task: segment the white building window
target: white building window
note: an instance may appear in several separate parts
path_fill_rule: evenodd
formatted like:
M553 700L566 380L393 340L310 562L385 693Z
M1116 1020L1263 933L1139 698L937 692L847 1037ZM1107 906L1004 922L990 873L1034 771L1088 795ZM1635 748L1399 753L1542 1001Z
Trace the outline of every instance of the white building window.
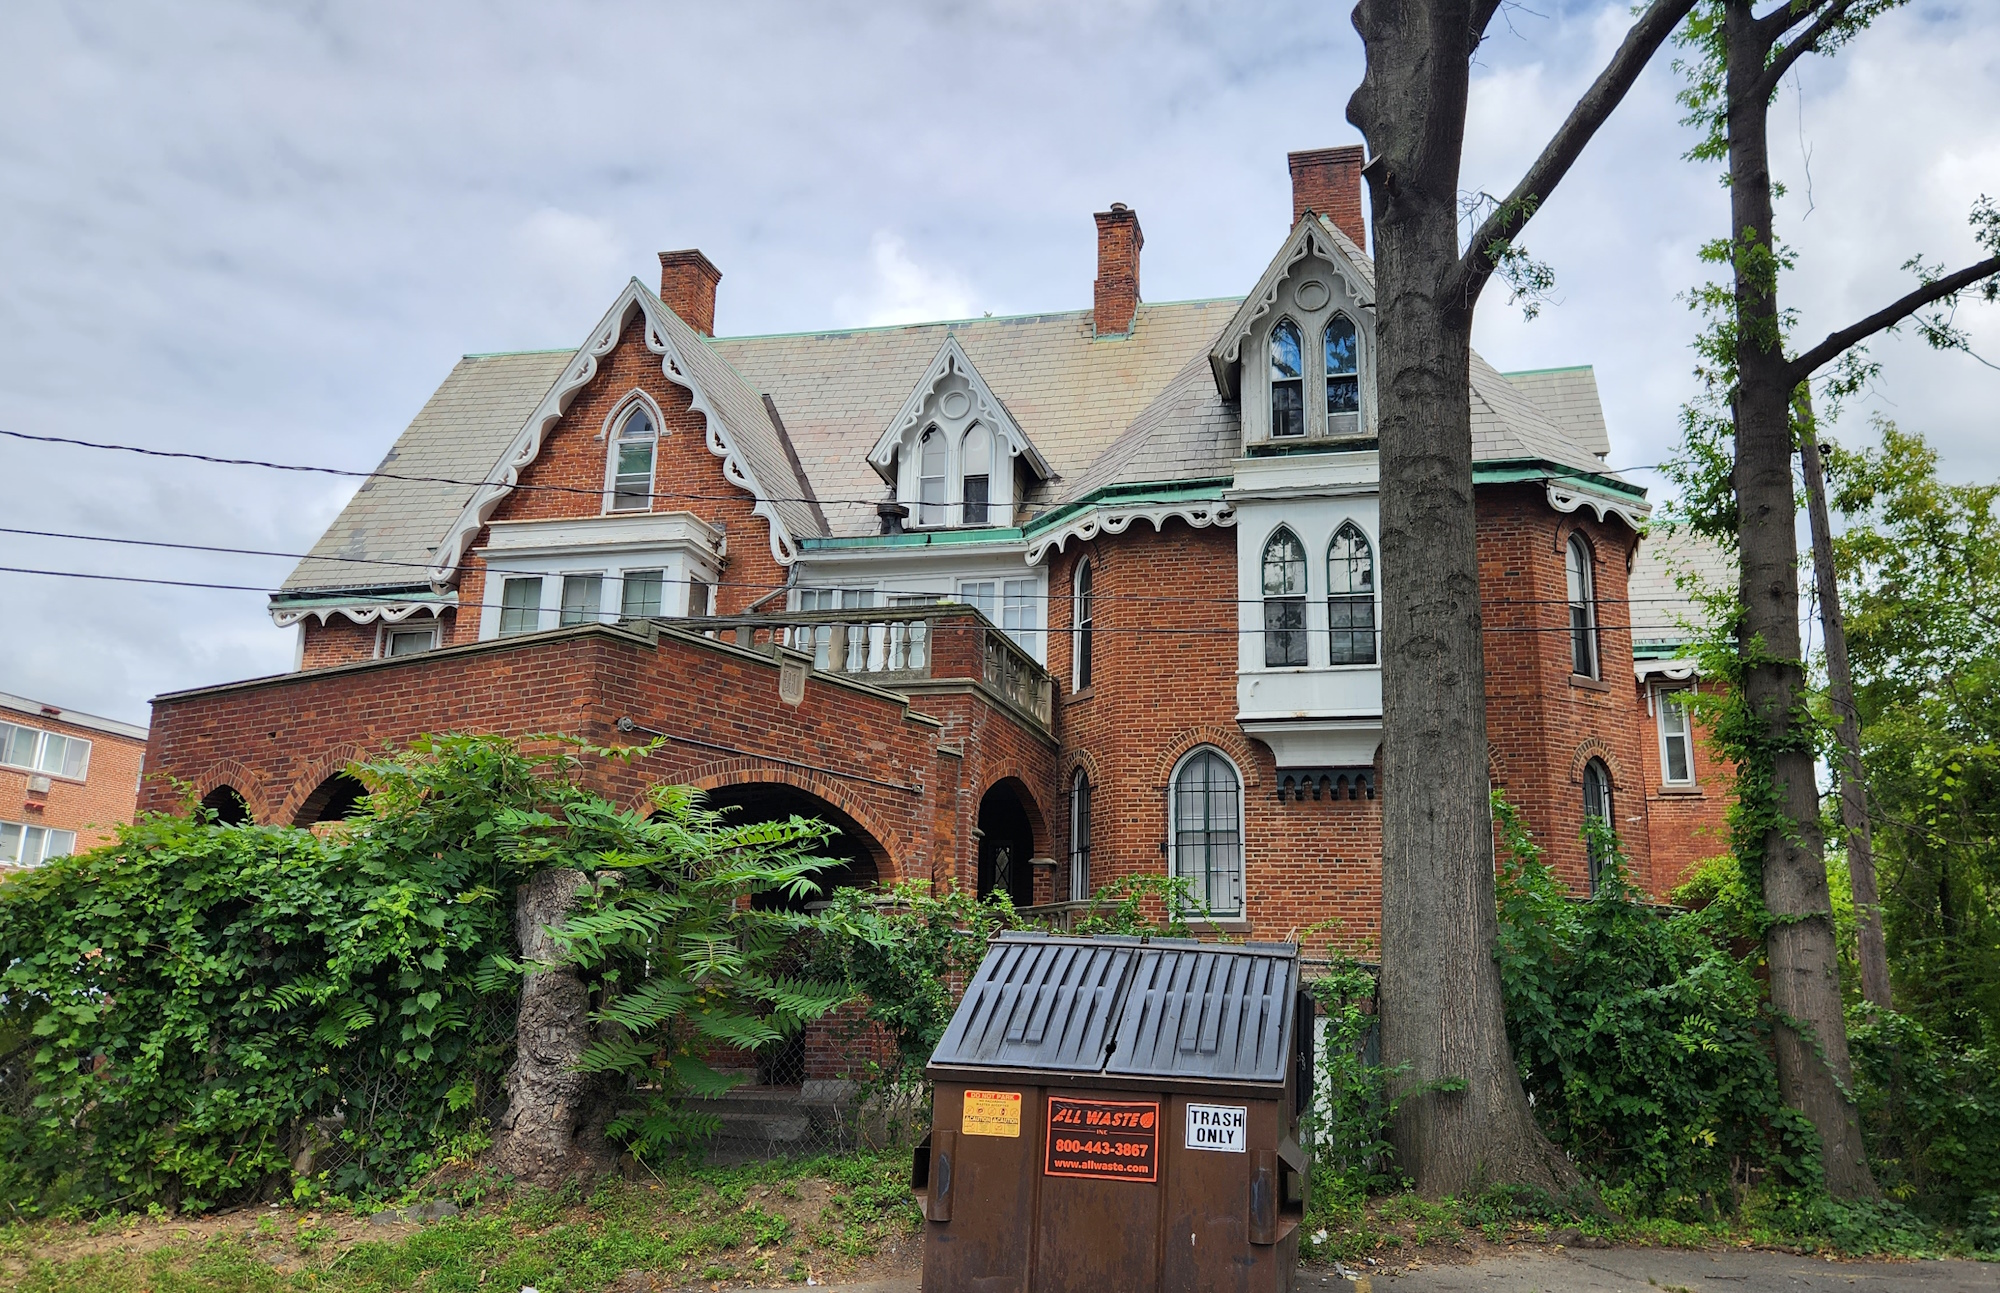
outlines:
M1070 843L1069 896L1072 901L1086 901L1092 895L1090 869L1091 849L1091 786L1084 770L1078 767L1072 778L1070 801Z
M1573 671L1574 675L1594 679L1599 676L1599 648L1594 586L1593 556L1586 540L1579 534L1572 534L1566 547L1566 584Z
M658 432L650 413L643 404L636 404L621 422L611 448L609 511L650 511L654 487L655 466Z
M629 619L653 618L663 614L664 572L660 570L624 571L621 578L621 617Z
M1330 649L1329 662L1334 665L1367 665L1376 663L1374 558L1371 545L1354 522L1345 522L1338 528L1328 549L1328 616Z
M918 458L919 475L917 523L922 526L941 526L947 523L948 448L944 434L933 426L925 432L919 443Z
M418 654L434 650L438 642L438 627L433 625L420 627L405 627L385 626L382 635L380 653L383 659Z
M1074 606L1073 687L1076 692L1091 688L1093 673L1094 599L1094 565L1088 558L1079 561L1074 580Z
M12 822L0 822L0 863L25 867L39 866L45 861L68 855L74 851L75 841L74 832Z
M1694 783L1691 724L1686 692L1682 689L1657 691L1655 708L1660 736L1663 780L1666 784L1687 786Z
M87 739L59 734L16 724L0 722L0 764L80 780L86 778L92 742Z
M1190 882L1192 898L1216 916L1234 916L1242 914L1243 872L1241 782L1234 765L1217 749L1203 746L1185 757L1175 769L1170 788L1171 831L1174 874Z
M1594 823L1615 834L1615 823L1612 782L1608 768L1601 759L1593 758L1586 763L1583 774L1583 808L1586 827ZM1598 891L1601 870L1610 858L1610 849L1597 839L1587 842L1591 893Z
M1299 328L1289 319L1283 319L1273 329L1270 345L1271 408L1270 435L1274 438L1297 437L1305 435L1305 416L1303 396L1303 346Z
M565 626L596 622L600 616L603 577L600 573L564 575L562 586L562 598L559 623Z
M1289 528L1281 527L1268 538L1262 556L1263 623L1266 667L1304 666L1309 662L1306 622L1306 564L1304 547Z
M997 581L962 581L958 586L958 600L977 608L1025 650L1034 651L1034 636L1040 627L1038 581L1031 579Z
M965 433L962 443L962 500L961 523L966 526L981 526L989 524L990 487L993 470L993 437L983 424L974 423Z
M1359 414L1360 394L1357 333L1354 323L1345 314L1334 314L1324 330L1323 357L1326 374L1326 406L1329 417L1329 433L1351 427L1352 419L1345 425L1334 420L1344 414Z
M539 630L543 580L539 577L507 578L503 584L498 635L503 637L531 633Z

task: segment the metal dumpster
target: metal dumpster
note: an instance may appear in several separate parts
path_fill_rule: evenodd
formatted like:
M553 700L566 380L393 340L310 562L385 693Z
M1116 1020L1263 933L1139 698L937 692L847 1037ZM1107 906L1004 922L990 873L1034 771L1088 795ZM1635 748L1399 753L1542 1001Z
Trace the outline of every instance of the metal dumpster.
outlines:
M1255 1290L1286 1293L1294 1272L1307 1183L1296 1127L1310 1090L1311 1005L1301 997L1295 944L1216 945L1181 939L1083 938L1006 933L993 942L926 1070L934 1085L933 1127L912 1164L927 1223L922 1285L924 1293L1165 1293Z

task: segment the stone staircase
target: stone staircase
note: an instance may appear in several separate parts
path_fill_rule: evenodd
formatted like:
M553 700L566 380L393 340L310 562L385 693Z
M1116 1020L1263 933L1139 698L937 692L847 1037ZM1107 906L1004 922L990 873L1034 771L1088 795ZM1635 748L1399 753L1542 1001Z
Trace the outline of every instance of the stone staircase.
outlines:
M774 1158L805 1157L854 1147L857 1142L856 1113L860 1098L855 1084L847 1081L814 1080L797 1087L742 1085L716 1098L686 1100L686 1110L714 1115L722 1126L708 1145L706 1157L711 1164L735 1164Z

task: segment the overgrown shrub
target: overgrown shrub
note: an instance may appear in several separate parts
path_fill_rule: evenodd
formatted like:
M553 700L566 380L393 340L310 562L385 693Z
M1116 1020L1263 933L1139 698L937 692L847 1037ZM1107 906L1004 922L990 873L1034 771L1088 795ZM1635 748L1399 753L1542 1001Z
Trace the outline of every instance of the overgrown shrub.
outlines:
M1862 1005L1850 1016L1849 1033L1856 1088L1873 1169L1884 1192L1934 1221L1963 1229L1969 1246L2000 1251L2000 1058L1983 1049L1962 1049L1910 1017Z

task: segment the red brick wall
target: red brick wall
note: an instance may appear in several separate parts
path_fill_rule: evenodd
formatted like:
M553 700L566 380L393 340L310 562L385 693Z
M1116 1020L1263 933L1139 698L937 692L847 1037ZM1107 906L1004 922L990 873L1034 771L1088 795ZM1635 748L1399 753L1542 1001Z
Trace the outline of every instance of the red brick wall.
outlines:
M28 787L31 771L0 765L0 820L76 832L79 852L111 839L114 825L132 822L136 809L142 760L147 750L143 742L64 721L59 717L0 708L0 720L93 742L83 781L50 774L50 788L46 796L29 796Z
M1701 723L1695 723L1692 747L1694 786L1665 786L1656 718L1647 712L1647 687L1635 684L1632 697L1637 719L1643 733L1644 780L1651 831L1653 891L1662 898L1670 895L1697 862L1726 853L1729 846L1726 817L1731 768L1717 756ZM1704 693L1718 684L1700 683Z

